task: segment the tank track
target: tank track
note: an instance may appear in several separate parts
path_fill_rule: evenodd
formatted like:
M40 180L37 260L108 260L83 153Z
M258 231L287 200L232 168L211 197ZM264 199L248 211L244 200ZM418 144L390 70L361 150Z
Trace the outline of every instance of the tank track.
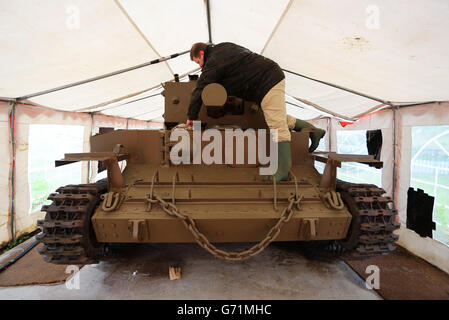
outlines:
M389 197L383 197L385 190L374 185L364 184L357 184L339 181L337 183L337 191L341 193L342 198L353 217L348 234L347 238L340 241L336 241L337 245L333 244L334 248L340 251L344 258L351 259L369 258L374 256L385 255L397 248L392 244L398 240L398 236L392 232L400 228L400 223L396 222L397 215L397 211L393 206L393 200Z
M37 225L42 229L42 232L36 236L36 239L43 244L38 250L46 262L57 264L83 264L98 263L97 259L104 254L104 244L97 243L95 237L90 220L93 213L100 200L100 195L107 191L107 183L103 181L91 184L68 185L57 189L56 192L49 195L48 200L52 200L51 205L44 205L40 211L46 212L45 219L37 221Z
M84 264L97 263L99 258L104 254L105 245L96 243L90 220L95 208L100 203L100 195L107 191L107 183L103 181L92 184L68 185L57 189L55 193L50 194L48 199L54 201L49 205L44 205L40 211L46 212L45 220L38 220L37 224L43 231L35 238L45 245L38 250L46 262L57 264ZM399 239L392 231L399 229L400 224L396 222L397 210L393 209L392 200L388 197L381 197L386 191L374 185L358 184L338 181L337 188L353 217L348 234L347 239L328 242L325 248L327 252L349 259L360 259L387 254L395 249L394 243Z

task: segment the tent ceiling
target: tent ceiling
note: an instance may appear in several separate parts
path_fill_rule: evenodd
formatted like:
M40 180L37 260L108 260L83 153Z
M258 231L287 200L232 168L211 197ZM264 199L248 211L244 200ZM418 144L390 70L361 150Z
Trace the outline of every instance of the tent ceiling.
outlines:
M113 105L108 106L108 109L103 110L102 113L109 115L124 117L135 118L141 120L150 120L154 118L153 116L157 110L157 117L163 114L163 107L165 102L163 96L159 93L163 90L158 90L159 92L145 93L129 99L128 98L129 102L125 101L121 101Z
M0 21L2 50L2 57L0 67L3 84L0 95L12 97L17 97L89 78L148 61L159 57L144 41L113 1L85 1L81 0L32 2L25 0L3 1ZM167 68L154 71L157 79L170 76ZM79 15L79 29L76 20L72 19L73 13L72 8L77 8ZM48 106L57 108L64 104L59 102L59 106L52 104Z
M267 1L253 0L230 0L222 1L210 0L210 9L212 32L212 39L214 43L227 42L232 42L243 46L255 52L260 53L266 44L277 23L285 10L289 2L288 0Z
M292 1L293 2L263 54L274 59L284 68L386 100L396 102L417 102L449 99L449 58L449 45L447 32L449 24L446 14L449 10L449 1L394 0L358 0L329 1L321 0ZM367 8L374 8L378 13L378 30L370 19L373 14L367 14Z
M449 2L442 0L427 1L413 0L344 0L340 1L320 0L245 0L210 0L211 37L214 43L229 41L243 45L276 61L286 70L331 83L383 100L401 103L449 100L449 43L447 39ZM195 42L208 40L206 0L137 1L133 0L60 0L56 1L0 0L2 9L0 13L0 39L2 46L0 65L0 97L15 98L83 80L133 66L188 49ZM184 74L197 68L186 54L168 61L72 88L31 98L32 102L59 110L82 111L88 108L106 114L143 119L159 118L163 112L163 98L159 96L138 100L140 96L151 95L150 91L125 99L129 95L151 89L173 78L173 73ZM296 100L287 106L288 112L304 119L314 118L325 111L352 119L380 105L377 101L309 80L286 72L287 94L312 104L305 105ZM322 111L313 110L312 105L318 106Z
M335 116L343 116L348 118L352 118L364 113L381 104L379 102L339 89L323 84L315 82L286 72L286 92L293 97L302 99L312 103L322 108L333 112Z
M147 0L143 1L127 0L116 1L129 17L147 40L161 56L167 56L174 53L190 49L193 43L203 41L208 38L206 12L206 8L203 1L195 0L196 1L174 0L166 1L162 3L158 0ZM174 73L183 74L196 68L198 66L191 61L188 54L167 62Z

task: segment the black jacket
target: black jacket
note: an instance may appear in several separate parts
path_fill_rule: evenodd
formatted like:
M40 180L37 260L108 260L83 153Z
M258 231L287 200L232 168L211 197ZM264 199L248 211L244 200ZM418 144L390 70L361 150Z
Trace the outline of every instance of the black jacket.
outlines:
M229 96L234 96L260 104L262 100L268 91L279 82L286 77L278 64L271 60L235 44L227 42L214 45L210 45L206 47L204 55L204 62L201 75L198 80L196 89L193 91L187 116L189 120L196 120L202 105L201 94L204 87L209 84L215 82L219 83L225 87Z

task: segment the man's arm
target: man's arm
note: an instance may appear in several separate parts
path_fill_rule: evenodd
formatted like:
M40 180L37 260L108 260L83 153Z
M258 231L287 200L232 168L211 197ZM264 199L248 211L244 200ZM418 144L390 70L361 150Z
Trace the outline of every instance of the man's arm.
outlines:
M217 69L216 65L212 63L214 61L208 61L208 65L204 68L200 77L197 82L197 85L195 89L192 94L189 107L187 114L188 120L187 124L191 123L190 121L196 120L200 111L202 104L201 94L204 87L211 83L218 82L219 80Z

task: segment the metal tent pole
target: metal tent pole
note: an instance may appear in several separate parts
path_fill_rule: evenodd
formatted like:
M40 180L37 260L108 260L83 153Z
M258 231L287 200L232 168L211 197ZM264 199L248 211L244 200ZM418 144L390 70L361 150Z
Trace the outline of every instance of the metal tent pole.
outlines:
M393 102L383 100L379 98L373 97L362 93L349 89L330 83L320 80L315 79L295 72L289 70L283 69L282 70L284 71L292 74L298 76L317 82L343 90L363 97L380 102L387 105L393 106Z
M206 6L207 18L208 34L209 40L208 38L209 43L213 44L212 43L211 25L210 12L210 5L209 0L206 0Z
M16 156L16 152L15 132L16 122L15 117L17 101L14 101L11 107L9 116L10 124L10 138L11 154L10 177L10 222L11 240L15 240L15 174L16 168L15 164Z
M396 180L396 137L397 133L396 126L397 126L396 121L396 112L398 108L393 107L392 109L393 113L393 165L392 172L393 178L392 192L392 196L393 204L395 200Z
M162 93L157 93L144 97L140 98L116 105L112 106L113 107L105 108L103 109L98 111L94 111L94 113L103 112L101 111L109 110L129 104L135 102L147 99L160 95Z
M16 103L17 102L34 97L62 90L81 85L91 82L103 79L123 73L131 71L151 65L159 63L177 57L186 53L190 52L190 49L185 51L181 52L157 59L135 66L127 68L95 77L80 81L58 87L23 96L16 99Z

